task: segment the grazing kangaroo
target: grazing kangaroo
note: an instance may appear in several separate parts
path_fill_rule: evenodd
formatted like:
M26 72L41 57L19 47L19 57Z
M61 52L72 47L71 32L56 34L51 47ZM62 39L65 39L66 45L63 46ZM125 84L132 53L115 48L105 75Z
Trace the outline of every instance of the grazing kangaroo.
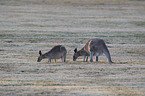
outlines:
M83 62L84 60L85 62L85 58L87 63L88 57L89 55L90 57L90 62L93 62L93 55L97 56L96 57L96 61L98 61L98 56L103 54L104 53L108 59L109 62L112 63L113 63L111 59L111 57L108 49L103 39L93 39L89 40L86 44L81 50L77 51L77 48L75 48L74 52L75 52L73 56L73 61L74 61L80 56L84 56Z
M43 55L40 49L39 53L40 55L38 58L37 62L40 62L42 59L47 58L48 58L48 63L50 61L51 63L51 59L56 59L54 60L61 58L63 63L64 62L66 61L66 55L67 51L65 47L61 45L56 45L58 46L55 46L48 52L44 54Z

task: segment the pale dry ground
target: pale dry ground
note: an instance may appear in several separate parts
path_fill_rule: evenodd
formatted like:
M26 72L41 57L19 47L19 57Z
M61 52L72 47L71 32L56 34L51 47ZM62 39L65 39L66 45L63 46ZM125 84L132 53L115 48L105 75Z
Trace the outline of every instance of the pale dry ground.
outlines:
M39 95L47 95L53 96L55 95L82 96L141 96L145 95L145 0L0 0L0 95L5 96L5 95L9 96L26 95L30 96ZM104 39L111 53L112 59L115 63L111 64L108 63L106 58L104 55L99 57L99 62L82 62L83 57L81 57L75 62L72 61L73 51L74 48L82 48L87 41L92 38L100 38ZM67 58L67 62L61 64L61 60L57 60L57 63L48 63L46 59L39 63L37 63L38 51L47 52L53 45L61 44L67 47L68 53Z

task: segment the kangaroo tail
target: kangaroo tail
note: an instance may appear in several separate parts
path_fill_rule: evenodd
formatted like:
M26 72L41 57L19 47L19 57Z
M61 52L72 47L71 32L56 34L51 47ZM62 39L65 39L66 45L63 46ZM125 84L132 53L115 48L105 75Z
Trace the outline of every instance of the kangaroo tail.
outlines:
M112 63L111 57L108 49L105 43L104 42L103 51L107 58L110 63Z

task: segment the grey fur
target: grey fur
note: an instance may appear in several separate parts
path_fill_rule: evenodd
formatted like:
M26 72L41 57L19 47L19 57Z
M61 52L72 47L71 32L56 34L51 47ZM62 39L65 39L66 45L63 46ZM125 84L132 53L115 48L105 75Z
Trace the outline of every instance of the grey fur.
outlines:
M93 62L93 58L94 54L96 57L96 61L98 61L98 56L102 55L104 53L106 56L109 62L112 63L111 57L108 49L103 39L100 39L96 38L98 39L93 39L89 40L86 44L81 50L77 51L77 48L75 48L74 52L75 52L73 56L73 61L74 61L80 56L84 56L84 59L83 60L84 62L86 57L86 62L89 55L90 57L90 62Z
M44 54L42 54L41 49L39 52L40 56L38 58L37 62L39 62L43 59L48 58L48 62L51 62L51 59L55 59L56 62L56 59L60 59L61 58L63 63L64 62L66 61L66 57L67 51L65 47L61 45L56 45L58 46L55 46L48 52Z

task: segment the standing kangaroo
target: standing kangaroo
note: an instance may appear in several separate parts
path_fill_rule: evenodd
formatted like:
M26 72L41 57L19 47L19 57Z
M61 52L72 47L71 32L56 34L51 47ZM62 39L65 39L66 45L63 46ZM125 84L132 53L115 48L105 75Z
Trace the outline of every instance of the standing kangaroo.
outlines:
M37 62L40 62L42 59L47 58L48 58L48 63L50 61L51 63L51 59L57 59L61 58L63 63L63 60L65 63L66 59L66 55L67 51L65 47L61 45L56 45L58 46L55 46L48 52L44 54L42 54L41 49L39 52L40 56L38 58Z
M103 39L93 39L89 40L86 44L81 50L77 51L77 48L75 48L74 52L75 52L73 56L73 61L74 61L80 56L84 56L83 62L84 60L85 62L85 58L87 62L88 56L90 56L90 62L93 62L93 55L97 56L96 57L96 61L98 61L98 56L103 54L104 53L108 59L109 63L112 63L111 57L108 49ZM87 55L87 59L86 57Z

